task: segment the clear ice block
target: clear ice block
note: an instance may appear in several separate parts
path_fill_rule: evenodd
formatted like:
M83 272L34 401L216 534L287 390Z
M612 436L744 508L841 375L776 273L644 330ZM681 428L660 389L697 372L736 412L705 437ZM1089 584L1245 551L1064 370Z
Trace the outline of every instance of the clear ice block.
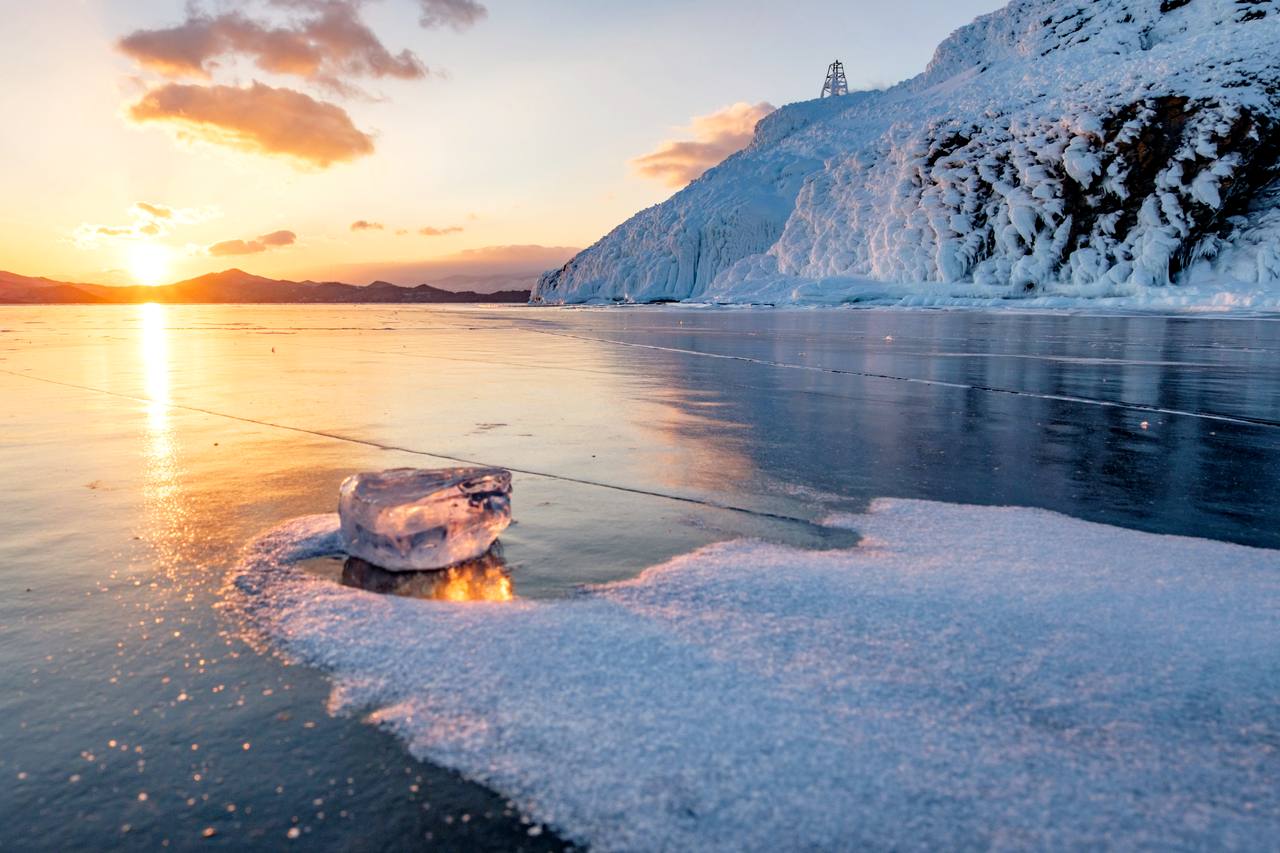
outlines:
M511 521L511 472L494 468L458 468L427 470L405 468L351 476L341 485L339 509L342 535L347 553L391 571L411 571L443 568L482 556Z

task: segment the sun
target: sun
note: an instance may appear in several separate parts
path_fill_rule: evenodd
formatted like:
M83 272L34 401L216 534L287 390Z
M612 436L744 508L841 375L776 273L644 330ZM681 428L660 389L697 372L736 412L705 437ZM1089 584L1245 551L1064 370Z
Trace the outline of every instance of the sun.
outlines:
M170 277L171 250L163 245L152 243L138 243L129 249L128 265L131 276L139 285L154 286L166 283Z

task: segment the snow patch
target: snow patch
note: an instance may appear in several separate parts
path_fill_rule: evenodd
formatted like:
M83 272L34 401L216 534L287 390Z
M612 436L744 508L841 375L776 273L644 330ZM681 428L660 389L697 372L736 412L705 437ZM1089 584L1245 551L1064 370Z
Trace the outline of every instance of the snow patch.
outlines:
M462 604L387 597L339 586L302 571L294 561L338 547L336 515L288 523L249 545L233 577L232 602L286 653L332 673L334 710L367 710L422 758L452 768L514 800L525 814L599 850L739 850L877 848L1268 847L1280 831L1280 553L1215 542L1133 532L1033 510L880 499L867 514L831 518L864 534L863 547L816 553L748 540L713 545L652 568L630 581L592 588L568 600Z

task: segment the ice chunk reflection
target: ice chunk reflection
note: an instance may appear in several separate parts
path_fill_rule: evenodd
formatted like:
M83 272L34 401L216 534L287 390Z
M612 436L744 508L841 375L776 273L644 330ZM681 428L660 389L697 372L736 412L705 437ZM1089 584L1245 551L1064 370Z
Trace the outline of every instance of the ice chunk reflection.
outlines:
M515 599L513 585L500 546L496 545L480 557L445 569L415 572L389 571L354 556L346 558L340 582L344 585L378 593L432 600L455 601L509 601Z

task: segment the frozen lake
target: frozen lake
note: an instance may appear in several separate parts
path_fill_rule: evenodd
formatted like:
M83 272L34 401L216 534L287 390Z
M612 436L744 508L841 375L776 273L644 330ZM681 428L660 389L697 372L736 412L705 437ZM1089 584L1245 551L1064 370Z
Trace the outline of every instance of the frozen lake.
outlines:
M401 742L352 716L329 714L330 680L313 668L284 665L226 601L236 557L260 532L296 516L334 511L339 481L357 470L476 462L515 470L515 525L503 535L503 560L448 594L561 602L584 583L610 583L707 544L750 536L791 549L850 548L860 533L820 521L865 513L876 498L1038 508L1129 530L1280 549L1280 323L1277 319L911 311L562 310L513 308L132 306L0 308L0 469L9 485L0 502L0 803L6 834L60 847L278 846L291 836L356 849L412 848L428 838L447 847L559 847L551 833L532 834L506 799L407 753ZM1176 838L1191 846L1254 840L1250 831L1280 824L1274 792L1237 824L1211 815ZM1217 696L1228 710L1278 698L1280 659L1274 640L1251 651L1266 664L1240 695ZM1271 601L1264 568L1280 563L1272 554L1253 575L1230 576L1221 601ZM306 562L311 575L377 588L390 582L328 556ZM1244 771L1249 780L1276 780L1274 700L1258 741L1272 746ZM1230 574L1242 560L1216 549L1215 570ZM529 628L563 636L553 618ZM786 821L762 829L787 839Z

